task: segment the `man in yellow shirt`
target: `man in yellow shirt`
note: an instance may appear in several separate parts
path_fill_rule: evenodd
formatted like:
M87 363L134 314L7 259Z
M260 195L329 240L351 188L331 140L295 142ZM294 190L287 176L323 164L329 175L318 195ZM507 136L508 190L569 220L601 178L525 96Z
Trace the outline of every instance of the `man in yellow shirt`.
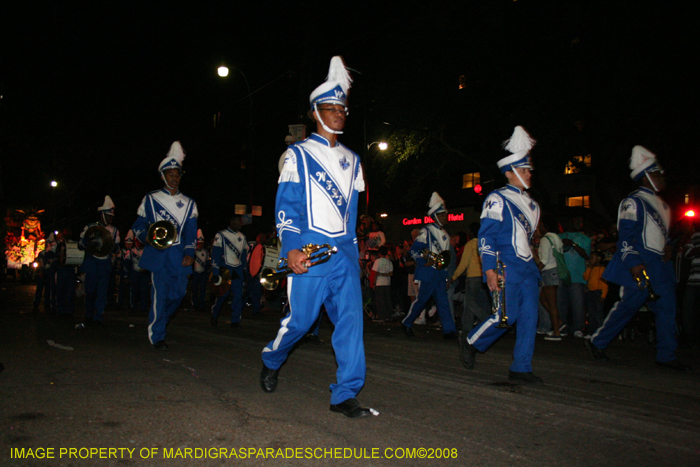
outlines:
M599 251L593 251L590 255L583 277L587 282L587 287L586 296L588 311L588 336L600 327L603 323L604 315L603 304L608 292L608 283L602 277L605 267L601 265L603 253Z
M450 279L451 283L457 280L466 270L465 296L462 316L461 339L465 339L473 327L475 317L481 322L489 316L488 303L483 285L481 261L478 251L478 233L480 226L479 222L474 222L469 227L469 235L470 239L465 245L460 262L455 271Z

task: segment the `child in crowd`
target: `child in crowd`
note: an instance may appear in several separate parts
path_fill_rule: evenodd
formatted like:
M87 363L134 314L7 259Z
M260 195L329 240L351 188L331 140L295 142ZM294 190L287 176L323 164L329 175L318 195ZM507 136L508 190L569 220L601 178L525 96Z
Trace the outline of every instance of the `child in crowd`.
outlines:
M605 254L598 250L591 252L588 262L586 270L583 277L587 282L586 298L588 311L588 335L592 334L602 325L604 317L603 309L603 305L608 292L608 283L602 277L605 267L601 263Z
M393 273L393 266L391 261L388 257L389 253L387 246L384 245L379 247L378 251L379 257L373 264L370 279L371 286L374 290L375 306L377 319L383 321L390 320L392 315L391 281L391 277Z

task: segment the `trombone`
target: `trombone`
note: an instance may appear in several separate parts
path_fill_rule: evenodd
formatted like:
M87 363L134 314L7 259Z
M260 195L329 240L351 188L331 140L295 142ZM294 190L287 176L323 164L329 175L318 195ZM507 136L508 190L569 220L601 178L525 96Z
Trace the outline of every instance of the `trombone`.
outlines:
M500 320L496 327L499 328L511 328L507 321L508 319L506 312L506 295L505 272L506 266L500 259L500 252L496 252L496 266L495 271L498 276L497 283L499 290L492 292L492 314L498 316L500 311Z
M428 261L432 260L436 269L441 270L446 268L449 266L451 259L451 255L449 250L442 251L441 253L432 253L429 249L425 248L420 252L420 256Z
M267 290L273 290L277 288L282 279L293 272L288 266L288 262L286 258L281 258L277 265L277 273L271 268L266 268L261 271L261 276L260 281L262 286ZM321 245L313 244L308 244L301 247L302 252L308 256L308 261L313 261L307 266L309 268L319 264L327 262L330 258L330 256L338 251L337 247L326 244ZM314 259L318 261L313 262Z

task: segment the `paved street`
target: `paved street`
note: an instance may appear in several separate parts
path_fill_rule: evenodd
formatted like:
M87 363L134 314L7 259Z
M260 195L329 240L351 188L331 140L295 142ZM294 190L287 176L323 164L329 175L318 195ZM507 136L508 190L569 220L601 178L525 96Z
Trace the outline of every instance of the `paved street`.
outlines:
M466 371L459 362L456 341L444 341L437 329L416 326L417 339L407 341L398 325L366 325L367 383L358 400L379 412L378 416L353 421L330 411L328 385L334 380L335 362L331 345L331 326L325 321L321 329L322 344L306 343L297 348L281 371L278 392L265 395L258 385L261 349L275 334L281 314L267 309L262 319L251 320L247 311L240 329L231 330L224 319L213 329L206 314L181 309L168 326L169 352L154 351L146 338L147 317L108 309L103 327L75 329L75 323L31 310L34 286L3 282L0 293L0 361L6 368L0 375L0 464L9 466L220 465L333 466L337 465L584 466L700 466L700 350L679 350L679 358L697 369L684 375L654 366L654 348L645 338L615 342L608 350L611 363L592 362L581 340L569 337L562 342L537 341L533 366L546 384L534 386L511 385L506 379L514 338L506 335L488 353L477 356L476 370Z

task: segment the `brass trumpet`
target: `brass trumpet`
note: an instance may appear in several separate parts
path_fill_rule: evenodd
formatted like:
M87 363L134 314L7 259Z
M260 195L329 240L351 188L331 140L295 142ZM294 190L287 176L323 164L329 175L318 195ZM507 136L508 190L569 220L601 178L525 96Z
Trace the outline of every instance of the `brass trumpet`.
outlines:
M432 259L437 270L441 270L446 268L449 266L451 259L451 255L449 250L442 251L441 253L433 253L428 248L421 250L420 256L428 261Z
M270 268L266 268L261 271L261 276L260 281L262 286L267 290L273 290L277 288L282 279L293 272L288 266L286 258L281 258L277 265L277 272ZM337 247L326 244L321 245L313 244L307 244L300 249L308 256L308 260L312 262L308 266L309 268L319 264L327 262L330 258L330 256L338 251ZM324 249L327 251L319 251ZM318 261L313 262L314 259Z
M157 249L166 249L170 247L177 238L177 231L175 225L171 222L166 220L162 220L154 223L149 226L147 234L147 243Z
M498 277L497 284L500 290L492 292L492 313L498 317L500 310L500 320L498 325L495 326L498 328L511 328L507 321L508 319L506 312L506 301L505 264L500 259L500 252L496 252L496 259L497 263L495 271Z
M648 291L648 296L647 301L655 301L660 300L661 296L655 293L653 289L651 284L650 279L645 269L642 269L642 271L645 281L644 285L639 277L634 277L640 289L644 289L646 287Z

